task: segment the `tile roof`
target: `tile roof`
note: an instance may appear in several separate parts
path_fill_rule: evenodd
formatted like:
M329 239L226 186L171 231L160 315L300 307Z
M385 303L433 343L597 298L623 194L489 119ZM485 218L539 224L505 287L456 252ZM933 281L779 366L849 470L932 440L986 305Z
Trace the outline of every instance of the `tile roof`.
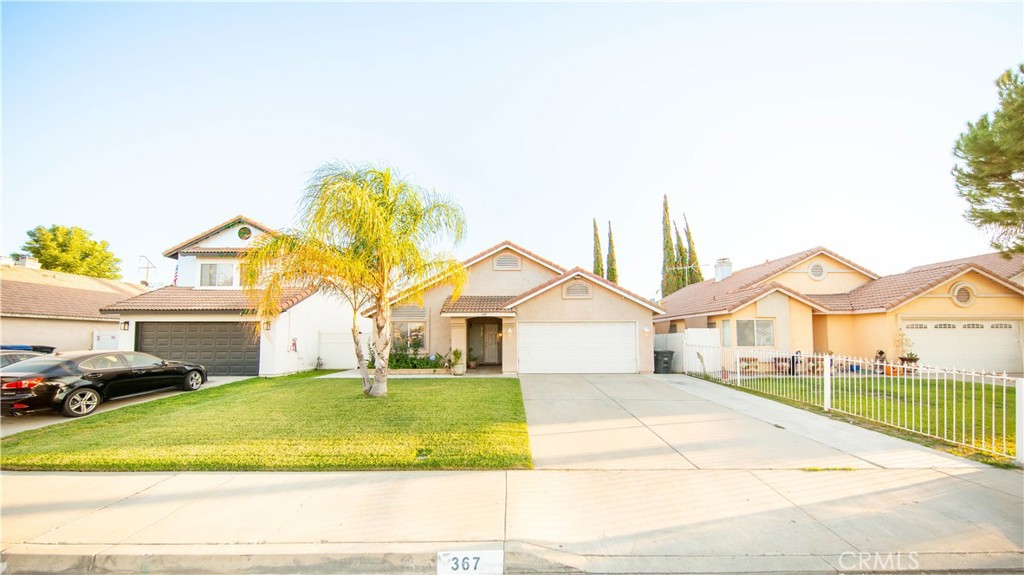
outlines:
M778 289L802 298L826 311L850 313L892 309L970 270L974 270L1001 280L1008 286L1020 291L1019 287L1009 282L1005 272L1013 266L1000 268L1003 274L988 268L976 261L994 262L992 254L920 266L903 273L882 277L875 276L872 280L847 293L835 294L803 294L794 292L774 282L758 285L765 280L819 253L825 253L870 275L868 271L824 248L818 247L739 271L721 281L708 280L679 290L662 301L667 313L661 320L684 317L696 317L732 312L773 290Z
M274 233L274 229L243 215L238 215L223 222L174 246L163 252L164 257L174 258L181 250L212 236L236 223L244 223L251 227L256 228L265 233Z
M178 251L179 254L204 255L227 254L239 256L249 253L253 249L248 247L221 247L217 248L213 247L194 247L192 248L186 248Z
M248 296L243 290L197 289L190 287L169 286L116 303L103 308L103 313L146 311L247 311L253 309ZM307 298L316 291L311 288L292 288L283 290L280 300L281 312L285 311Z
M453 302L450 296L445 300L440 313L489 313L508 312L504 305L516 296L464 296Z
M129 297L148 292L148 288L142 285L51 271L30 269L15 266L0 268L0 315L9 316L47 318L68 318L107 321L117 321L116 316L102 315L100 309Z
M977 264L1005 278L1011 278L1024 271L1024 254L1016 254L1007 259L997 252L929 264L912 268L907 272L914 272L937 268L956 266L963 264Z

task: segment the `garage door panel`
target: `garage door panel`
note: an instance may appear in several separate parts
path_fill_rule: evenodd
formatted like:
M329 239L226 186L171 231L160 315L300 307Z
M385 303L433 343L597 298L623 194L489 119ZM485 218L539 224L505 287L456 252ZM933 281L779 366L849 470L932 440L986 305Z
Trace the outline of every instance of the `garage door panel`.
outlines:
M954 368L1014 373L1024 372L1024 360L1021 343L1021 320L998 320L974 318L962 320L926 319L906 319L901 322L902 331L912 343L913 351L919 355L921 365L946 368Z
M259 344L250 337L250 329L242 322L138 322L137 327L137 349L171 360L198 362L206 367L210 375L259 375Z
M518 326L518 370L522 373L637 373L637 330L635 322L565 322L559 323L537 322L521 322Z

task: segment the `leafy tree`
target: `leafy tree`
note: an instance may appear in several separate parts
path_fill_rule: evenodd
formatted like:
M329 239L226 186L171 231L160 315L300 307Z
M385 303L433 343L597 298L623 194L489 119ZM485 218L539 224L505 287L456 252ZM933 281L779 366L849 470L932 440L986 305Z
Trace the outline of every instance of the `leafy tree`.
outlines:
M108 241L98 241L91 239L91 233L76 226L68 227L60 225L53 225L48 228L39 226L27 232L29 239L21 248L33 257L38 259L40 266L44 269L108 279L121 279L119 265L121 261L109 251Z
M671 223L667 196L665 194L663 204L663 259L661 292L663 298L678 290L681 286L679 281L678 266L678 260L675 247L672 240L671 229Z
M603 264L603 257L598 227L595 218L593 221L593 273L600 277L604 277L605 275Z
M607 267L607 274L606 279L613 283L617 283L618 280L617 265L611 224L609 220L608 227L608 244Z
M684 231L686 238L687 268L686 266L687 280L686 285L703 282L703 279L700 264L687 218L684 213Z
M391 305L420 300L427 279L438 278L454 287L454 297L458 297L468 276L463 264L447 253L431 251L431 247L448 237L458 242L464 235L465 219L462 209L453 201L408 183L390 168L360 167L327 163L311 180L300 204L301 226L297 229L259 238L246 260L248 267L243 283L261 319L269 319L280 313L279 303L281 291L286 287L309 286L348 300L353 306L352 332L365 394L376 397L386 396L389 359L392 346ZM374 311L374 376L371 384L361 347L356 313L367 306Z
M952 171L959 194L970 205L964 217L978 228L990 230L993 234L991 245L1008 257L1012 254L1024 252L1024 63L1015 70L1007 70L996 82L1001 105L990 118L988 114L981 116L976 123L968 123L967 130L961 134L955 145L954 154L959 161Z

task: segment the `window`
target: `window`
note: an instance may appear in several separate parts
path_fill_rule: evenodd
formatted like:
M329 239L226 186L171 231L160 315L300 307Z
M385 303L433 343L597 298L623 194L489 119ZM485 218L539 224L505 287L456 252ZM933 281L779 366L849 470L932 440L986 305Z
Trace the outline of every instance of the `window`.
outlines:
M234 285L234 268L233 264L227 263L205 263L200 265L200 286L209 287L230 287Z
M393 345L400 349L405 348L410 352L416 353L425 347L425 333L427 312L425 308L414 305L405 305L397 307L392 310L392 325Z
M507 254L501 254L494 258L493 263L493 269L499 271L513 271L521 269L521 259L516 255L505 253Z
M996 323L990 325L991 330L992 329L1012 329L1012 325L1007 323Z
M710 329L714 329L717 327L716 322L708 322L707 324L707 328Z
M239 238L243 240L248 240L252 235L252 230L248 227L244 226L239 228L237 233Z
M741 347L751 347L774 346L774 320L767 319L763 320L736 320L737 338L737 345Z
M127 352L123 354L129 366L134 368L149 367L153 367L162 365L162 361L152 356L145 354Z
M808 273L812 279L817 280L821 280L825 278L826 272L825 268L819 263L813 263L808 269Z
M934 329L956 329L956 325L949 323L939 323L935 324Z
M979 323L966 323L961 327L964 329L984 329L984 325Z
M906 329L918 330L921 329L927 329L927 325L926 324L918 323L911 323L906 325Z
M669 327L669 331L668 333L672 334L677 333L677 328L676 324L672 323L670 323Z
M588 283L581 281L567 283L562 296L567 299L587 299L592 297L590 286Z
M117 354L112 353L91 358L84 361L79 364L79 368L86 370L99 370L120 368L124 366Z
M732 341L731 324L730 320L722 320L721 335L721 342L724 347L732 347Z

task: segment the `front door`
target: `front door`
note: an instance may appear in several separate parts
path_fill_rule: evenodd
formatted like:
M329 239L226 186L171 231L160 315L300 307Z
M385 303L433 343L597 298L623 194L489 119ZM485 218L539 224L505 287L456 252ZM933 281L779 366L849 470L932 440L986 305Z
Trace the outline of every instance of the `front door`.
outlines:
M483 327L484 348L483 363L495 364L499 362L499 347L497 335L500 326L496 324L485 324Z

